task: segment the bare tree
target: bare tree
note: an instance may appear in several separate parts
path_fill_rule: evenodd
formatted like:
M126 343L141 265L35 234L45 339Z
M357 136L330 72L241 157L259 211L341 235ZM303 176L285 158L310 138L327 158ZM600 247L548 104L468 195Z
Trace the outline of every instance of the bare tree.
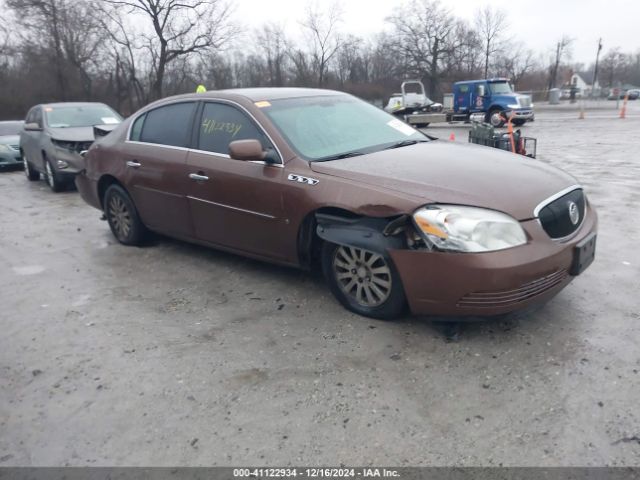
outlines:
M490 63L492 57L502 50L501 43L505 32L508 27L507 17L504 11L494 9L488 5L483 8L478 10L476 14L475 24L483 43L484 57L484 78L488 78Z
M459 46L455 33L458 23L448 10L441 6L439 0L423 0L414 4L406 4L387 20L394 26L393 39L390 46L399 61L398 65L403 72L428 80L429 92L433 96L438 91L441 69L446 57L452 54Z
M152 61L154 76L152 84L152 97L157 98L163 97L163 86L167 66L179 58L212 49L220 49L237 33L230 21L231 6L222 0L102 0L116 8L125 8L127 13L140 15L150 23L152 34L142 33L143 45Z
M536 67L535 55L533 51L527 48L521 43L515 43L510 45L509 49L504 51L498 58L496 63L498 68L506 77L510 78L516 89L518 89L521 82L525 75L531 71Z
M338 31L338 26L342 19L342 10L338 2L334 2L325 10L320 9L316 3L308 3L307 8L306 17L302 25L306 29L311 38L312 49L311 53L314 65L317 75L317 85L322 87L325 82L328 64L339 50L341 43L341 37Z
M70 0L7 0L7 6L16 12L16 17L23 28L21 34L21 44L47 50L58 89L58 95L63 100L67 98L70 85L69 70L75 70L81 79L85 97L91 97L92 77L89 70L95 65L97 52L103 39L99 22L94 14L94 2L90 0L78 3Z
M286 63L287 58L286 51L287 41L283 26L275 23L269 23L262 26L258 31L256 37L258 41L258 48L262 53L266 60L270 86L284 86Z
M569 50L573 40L567 36L563 35L556 45L555 52L555 56L552 64L550 68L549 83L549 90L555 87L557 82L557 78L560 66L564 58L570 56L570 52Z

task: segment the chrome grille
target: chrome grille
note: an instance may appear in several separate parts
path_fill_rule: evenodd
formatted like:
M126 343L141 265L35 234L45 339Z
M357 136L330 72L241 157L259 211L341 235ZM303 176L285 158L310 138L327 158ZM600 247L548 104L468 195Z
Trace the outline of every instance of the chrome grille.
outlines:
M563 282L569 274L566 270L559 270L545 276L524 284L515 289L509 290L472 292L462 297L457 304L460 307L487 308L509 306L517 304L533 298L544 293Z
M584 194L581 189L576 189L552 201L540 209L537 216L545 232L552 238L556 239L568 236L575 232L581 225L585 215L586 209L586 202ZM572 204L576 204L578 211L578 217L576 222L572 222L570 209Z
M531 98L527 96L520 96L522 97L518 97L518 100L520 107L527 108L531 107Z

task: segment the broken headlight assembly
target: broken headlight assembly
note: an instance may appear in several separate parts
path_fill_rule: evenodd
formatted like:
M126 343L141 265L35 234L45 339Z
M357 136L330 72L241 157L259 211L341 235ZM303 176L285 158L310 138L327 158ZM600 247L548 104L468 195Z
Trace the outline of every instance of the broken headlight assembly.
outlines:
M517 220L503 213L481 208L451 205L428 205L417 210L413 215L413 223L427 245L443 251L464 252L474 253L496 251L518 246L526 243L526 234Z

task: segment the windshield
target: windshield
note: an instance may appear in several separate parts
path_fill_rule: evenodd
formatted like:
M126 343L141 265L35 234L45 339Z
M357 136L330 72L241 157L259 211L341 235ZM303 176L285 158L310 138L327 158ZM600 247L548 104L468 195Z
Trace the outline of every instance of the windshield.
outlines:
M23 127L23 122L0 122L0 136L10 136L19 135Z
M347 154L360 154L373 152L409 140L411 144L420 141L427 141L428 137L396 118L365 102L345 95L285 99L259 103L269 104L261 108L298 154L311 161L329 160Z
M493 94L507 94L512 93L511 85L509 83L505 82L501 82L499 83L490 83L490 87Z
M48 126L54 128L83 127L107 124L119 124L122 120L121 116L105 105L82 105L78 106L68 106L44 107Z

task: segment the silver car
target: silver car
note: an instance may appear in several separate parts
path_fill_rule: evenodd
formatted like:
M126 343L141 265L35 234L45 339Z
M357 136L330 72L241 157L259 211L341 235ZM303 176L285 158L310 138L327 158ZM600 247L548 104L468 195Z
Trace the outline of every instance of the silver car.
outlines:
M19 146L19 134L23 128L24 122L22 121L0 121L0 169L4 169L14 167L22 164Z
M35 106L29 110L20 138L19 145L27 178L32 181L38 181L41 173L54 193L60 191L73 182L75 175L84 168L84 160L81 153L89 148L95 138L95 127L99 127L99 131L109 131L122 122L122 117L107 105L100 103L53 103Z

